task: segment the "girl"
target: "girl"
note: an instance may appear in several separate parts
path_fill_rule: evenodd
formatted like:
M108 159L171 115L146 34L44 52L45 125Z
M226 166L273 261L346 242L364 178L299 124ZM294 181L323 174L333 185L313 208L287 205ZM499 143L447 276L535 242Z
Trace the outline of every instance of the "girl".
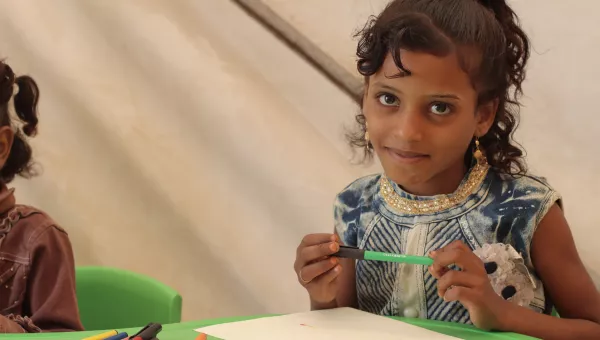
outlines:
M26 140L26 136L34 136L37 130L37 106L39 95L38 87L32 78L25 76L15 77L11 67L0 61L0 286L0 333L11 333L83 330L79 317L75 289L74 260L71 246L66 232L44 213L34 208L16 204L12 189L6 187L17 174L26 177L33 175L31 159L31 149ZM16 117L10 117L13 107Z
M579 257L568 225L562 213L560 196L544 179L527 174L522 151L511 138L518 121L519 97L529 54L528 38L519 26L516 16L504 0L397 0L391 2L380 15L372 19L359 34L357 68L366 80L361 114L357 116L360 132L350 137L352 145L363 147L368 157L375 152L385 173L358 179L338 194L335 205L335 234L312 234L305 237L298 248L295 268L299 281L308 290L313 310L349 306L374 313L473 324L482 329L517 332L545 339L600 339L600 297ZM333 256L341 244L379 251L431 256L435 263L430 267L369 261L339 259ZM562 318L550 316L555 305Z

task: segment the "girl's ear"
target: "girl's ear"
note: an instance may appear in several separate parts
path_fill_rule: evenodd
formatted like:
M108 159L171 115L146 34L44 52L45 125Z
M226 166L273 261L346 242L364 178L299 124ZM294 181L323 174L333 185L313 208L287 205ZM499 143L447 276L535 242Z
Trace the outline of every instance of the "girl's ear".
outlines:
M362 110L363 114L364 116L364 111L366 100L367 102L369 87L369 83L367 79L365 79L362 95L360 98L360 103L359 101L361 112Z
M9 157L13 142L14 138L14 132L10 126L4 126L0 128L0 168L4 167Z
M476 114L476 128L475 135L480 137L485 135L489 130L494 122L496 115L499 103L499 99L495 99L483 104L478 106Z
M367 98L368 94L369 87L369 83L368 79L365 79L363 91L362 96L362 100L361 104L364 104Z

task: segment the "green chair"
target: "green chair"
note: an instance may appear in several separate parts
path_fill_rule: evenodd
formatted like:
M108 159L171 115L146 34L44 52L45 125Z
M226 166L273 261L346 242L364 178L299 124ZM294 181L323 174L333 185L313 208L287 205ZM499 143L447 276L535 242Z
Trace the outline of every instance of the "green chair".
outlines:
M82 323L86 330L94 330L115 329L133 327L141 327L151 322L155 322L163 324L181 322L182 299L178 292L158 281L146 276L117 268L105 267L85 266L76 268L76 283L78 304Z

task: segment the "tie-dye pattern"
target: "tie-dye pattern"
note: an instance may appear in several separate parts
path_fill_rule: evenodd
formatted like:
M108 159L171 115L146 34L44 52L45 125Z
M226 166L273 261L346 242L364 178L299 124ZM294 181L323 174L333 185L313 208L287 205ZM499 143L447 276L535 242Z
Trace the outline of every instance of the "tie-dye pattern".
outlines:
M338 194L334 207L335 229L344 244L370 250L417 255L425 255L456 240L461 240L473 249L487 243L504 243L512 245L523 257L526 265L536 282L535 298L529 307L534 310L550 314L552 305L545 295L542 283L537 276L530 257L530 248L533 235L538 224L554 203L561 204L559 194L549 186L543 178L528 176L515 178L490 170L481 185L461 204L437 213L412 215L398 213L383 200L379 193L379 180L382 175L373 175L361 178L351 184ZM458 302L446 303L437 294L437 283L424 266L414 266L372 261L359 261L356 265L356 283L359 308L379 315L414 316L435 320L470 323L468 311ZM400 196L418 200L427 200L433 197L418 197L405 192L394 183L394 189Z

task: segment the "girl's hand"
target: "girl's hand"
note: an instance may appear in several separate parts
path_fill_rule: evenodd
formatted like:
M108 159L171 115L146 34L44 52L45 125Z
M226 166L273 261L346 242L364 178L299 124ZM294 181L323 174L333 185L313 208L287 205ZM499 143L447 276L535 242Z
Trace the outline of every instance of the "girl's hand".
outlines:
M483 263L466 244L460 241L456 241L430 254L434 261L433 265L429 267L429 271L438 281L438 295L448 302L457 300L468 310L472 323L477 327L484 330L497 330L502 329L502 316L510 303L505 300L494 291L489 280ZM459 267L462 271L451 270L447 267L454 264Z
M294 266L300 284L306 288L311 298L312 302L318 305L324 305L334 303L338 290L338 286L336 280L341 272L342 268L339 263L339 259L331 256L339 250L340 241L337 235L333 234L310 234L305 236L297 249L296 260Z

